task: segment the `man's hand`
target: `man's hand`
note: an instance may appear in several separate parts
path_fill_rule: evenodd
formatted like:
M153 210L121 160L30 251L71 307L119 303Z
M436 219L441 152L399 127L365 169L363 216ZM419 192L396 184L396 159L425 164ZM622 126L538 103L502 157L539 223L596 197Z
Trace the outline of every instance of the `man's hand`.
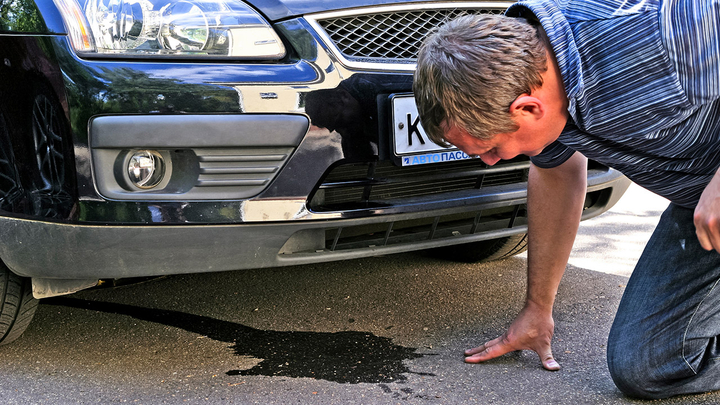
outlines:
M554 329L554 322L551 314L537 308L532 303L528 303L511 325L505 334L476 348L465 351L466 363L477 363L492 359L513 351L522 350L533 350L538 354L545 369L553 371L559 370L560 366L553 357L551 347L551 341Z
M694 223L698 239L702 247L707 250L715 250L720 252L720 171L718 171L703 192L697 205L694 212Z

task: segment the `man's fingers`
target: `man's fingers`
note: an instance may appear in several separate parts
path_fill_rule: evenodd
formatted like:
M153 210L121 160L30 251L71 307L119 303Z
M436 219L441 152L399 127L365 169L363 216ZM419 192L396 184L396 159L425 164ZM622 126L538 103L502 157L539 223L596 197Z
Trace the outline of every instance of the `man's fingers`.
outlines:
M466 351L465 363L478 363L495 358L516 350L508 344L503 341L502 338L498 338L483 345L477 348Z
M713 217L711 221L708 225L708 239L710 240L711 248L706 250L713 249L720 252L720 226L718 218Z
M710 241L706 232L702 229L698 227L696 230L697 238L703 249L708 250L708 251L713 249L713 247Z
M500 342L501 338L496 338L478 347L466 350L465 352L465 356L471 356L484 351L489 347L497 344Z
M478 347L466 350L464 351L465 356L471 356L481 352L485 350L486 346L485 344Z
M714 250L720 252L720 217L714 211L708 212L707 209L701 209L699 205L694 212L694 222L696 229L696 234L699 242L704 249L709 251Z
M720 252L720 233L712 228L696 227L696 234L699 242L704 249L709 251L714 250Z
M465 351L465 362L470 363L478 363L498 357L517 349L512 347L501 338L497 338L478 347L471 349ZM555 371L560 370L560 366L554 358L548 347L548 351L536 351L541 361L544 368L551 371Z
M551 352L546 352L548 353L542 354L538 353L539 356L544 368L551 371L555 371L560 370L560 366L554 358Z

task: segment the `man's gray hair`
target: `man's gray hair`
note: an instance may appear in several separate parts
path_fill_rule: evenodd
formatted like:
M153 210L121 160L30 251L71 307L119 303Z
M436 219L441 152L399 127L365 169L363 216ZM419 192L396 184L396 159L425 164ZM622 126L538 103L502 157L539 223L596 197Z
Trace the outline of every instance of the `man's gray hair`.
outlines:
M525 19L485 14L464 16L448 22L433 31L425 40L419 51L417 69L415 73L413 89L422 124L427 134L433 142L445 146L450 145L444 138L444 130L455 124L471 135L481 139L489 139L497 134L517 131L517 126L511 118L509 108L516 98L542 85L541 73L547 70L546 46L537 27Z

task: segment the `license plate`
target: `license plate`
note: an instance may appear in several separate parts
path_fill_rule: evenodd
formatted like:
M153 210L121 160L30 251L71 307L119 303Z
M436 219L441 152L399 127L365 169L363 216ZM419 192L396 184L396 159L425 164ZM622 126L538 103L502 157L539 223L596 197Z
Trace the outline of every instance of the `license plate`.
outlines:
M467 159L471 159L468 155L456 148L445 148L436 144L429 139L421 125L413 95L396 95L391 97L392 107L393 144L395 156L400 158L402 166L408 166L422 164L446 162Z

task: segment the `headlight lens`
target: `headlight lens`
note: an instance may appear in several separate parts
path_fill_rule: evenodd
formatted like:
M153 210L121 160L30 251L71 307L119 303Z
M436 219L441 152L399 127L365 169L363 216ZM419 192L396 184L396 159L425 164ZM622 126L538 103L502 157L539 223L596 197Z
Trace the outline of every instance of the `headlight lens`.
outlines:
M285 55L285 49L280 39L268 23L246 4L238 0L87 0L82 8L76 0L55 0L65 20L74 48L81 53L133 55L190 56L225 56L246 58L279 59Z

